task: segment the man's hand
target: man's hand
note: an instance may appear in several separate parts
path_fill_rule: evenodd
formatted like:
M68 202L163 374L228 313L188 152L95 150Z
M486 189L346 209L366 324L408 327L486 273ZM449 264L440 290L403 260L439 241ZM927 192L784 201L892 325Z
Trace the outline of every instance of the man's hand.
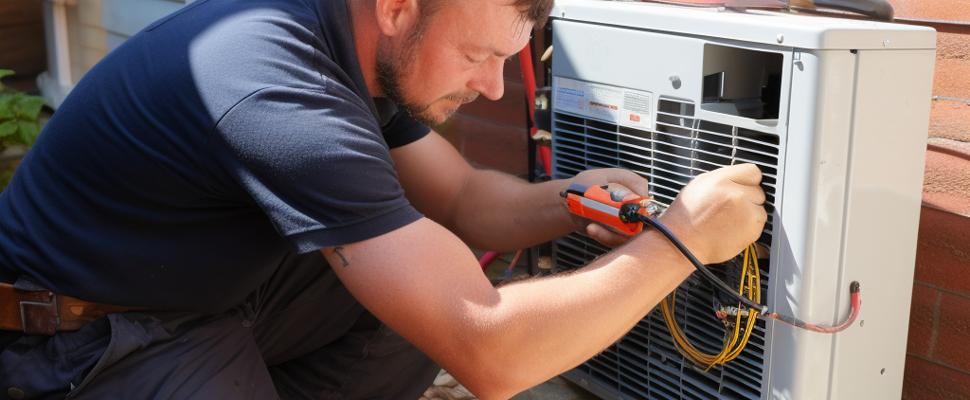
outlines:
M763 230L767 215L764 205L766 196L760 186L762 176L760 171L754 164L743 164L723 168L700 175L687 185L663 215L661 219L701 262L706 264L722 262L738 255L744 247L757 240Z
M574 177L571 182L587 185L600 185L609 184L609 191L631 192L644 197L648 196L648 181L632 171L621 169L611 168L609 169L597 169L584 171ZM616 247L626 242L630 237L614 232L605 226L571 214L570 215L573 220L577 230L582 230L593 239L609 247ZM568 213L565 203L563 203L564 210Z

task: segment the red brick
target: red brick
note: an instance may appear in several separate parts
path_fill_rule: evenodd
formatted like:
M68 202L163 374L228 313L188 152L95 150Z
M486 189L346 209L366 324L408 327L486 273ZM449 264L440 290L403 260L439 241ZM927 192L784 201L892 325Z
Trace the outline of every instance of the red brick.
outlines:
M897 17L903 17L944 20L953 21L965 21L970 20L970 4L965 0L889 0L895 9Z
M466 115L489 120L494 123L510 125L518 127L525 127L527 122L525 91L523 85L519 82L505 80L506 89L503 98L497 101L492 101L485 98L480 98L474 102L464 106L459 112Z
M922 285L918 284L913 287L912 302L909 327L907 354L912 354L927 357L931 357L933 350L934 339L933 335L936 322L935 315L940 297L940 293L935 289Z
M963 400L970 399L970 374L965 373L912 356L908 356L906 362L902 399L907 400Z
M937 39L937 59L933 94L938 95L966 98L970 97L970 82L967 78L970 74L970 35L966 34L946 33L940 32Z
M924 206L922 210L917 248L915 279L919 282L925 283L954 292L970 294L970 218Z
M462 152L464 135L460 132L456 130L443 130L439 128L436 128L436 131L450 143L460 152Z
M970 371L970 298L947 293L942 293L940 305L939 322L937 336L933 360L934 359L965 371Z
M926 154L925 175L923 193L923 204L959 215L970 216L970 144L965 143L933 141ZM947 223L952 221L941 221Z
M515 127L507 125L494 124L489 121L461 115L457 115L445 125L447 131L457 130L461 132L462 138L462 153L469 161L478 166L494 169L521 176L527 173L527 133L525 127Z
M965 142L970 142L970 105L960 101L952 101L942 100L932 102L929 132L929 137L950 139ZM970 77L970 67L966 72Z

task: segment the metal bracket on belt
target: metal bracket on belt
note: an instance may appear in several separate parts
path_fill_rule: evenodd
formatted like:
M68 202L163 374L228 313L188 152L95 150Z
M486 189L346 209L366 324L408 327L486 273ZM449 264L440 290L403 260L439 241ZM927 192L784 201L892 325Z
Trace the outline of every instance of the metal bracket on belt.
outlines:
M22 328L24 333L30 335L54 335L57 331L61 319L56 295L50 291L41 291L37 292L27 292L33 295L38 295L36 299L26 300L20 300L19 306Z

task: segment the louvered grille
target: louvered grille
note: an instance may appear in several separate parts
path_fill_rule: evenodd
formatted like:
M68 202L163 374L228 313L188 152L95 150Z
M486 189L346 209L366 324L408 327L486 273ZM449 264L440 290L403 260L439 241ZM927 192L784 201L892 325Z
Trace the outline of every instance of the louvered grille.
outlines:
M561 112L554 113L553 145L555 178L569 178L586 169L617 167L635 171L650 181L652 196L668 206L690 179L704 172L732 164L753 163L761 167L770 218L759 241L770 248L778 170L779 136L694 118L694 104L662 98L657 107L656 131L639 130ZM725 366L703 371L681 356L674 345L658 307L624 337L608 349L571 372L571 376L580 375L609 390L615 398L645 399L760 399L765 366L765 324L759 320L747 347L740 357ZM721 348L725 327L713 314L713 289L695 276L691 276L678 290L676 303L678 322L691 342L708 353L714 353ZM582 234L574 233L555 241L553 249L557 269L579 268L608 250ZM762 266L762 299L766 298L770 269L766 263Z

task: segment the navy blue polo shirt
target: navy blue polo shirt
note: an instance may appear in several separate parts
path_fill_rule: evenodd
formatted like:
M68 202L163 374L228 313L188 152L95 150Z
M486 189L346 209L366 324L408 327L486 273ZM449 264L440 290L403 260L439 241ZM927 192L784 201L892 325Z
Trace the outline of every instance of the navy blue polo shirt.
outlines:
M361 77L345 0L200 0L147 27L118 48L86 74L46 126L37 144L25 158L9 188L0 195L0 281L11 282L21 275L54 291L98 302L166 309L216 311L234 306L269 277L284 255L364 240L399 228L422 217L404 197L388 148L410 144L430 131L386 101L372 99Z

